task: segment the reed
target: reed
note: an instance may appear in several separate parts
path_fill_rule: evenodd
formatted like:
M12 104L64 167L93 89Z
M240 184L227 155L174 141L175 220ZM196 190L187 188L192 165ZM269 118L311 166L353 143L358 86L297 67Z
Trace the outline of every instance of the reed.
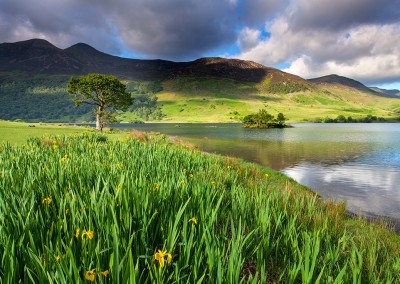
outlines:
M385 228L347 217L344 206L322 201L316 194L279 173L241 160L205 154L184 145L174 145L163 135L134 134L118 141L109 141L106 136L88 134L29 139L27 146L15 147L5 144L0 149L0 277L3 283L81 283L85 282L108 283L259 283L272 282L295 283L400 283L400 262L399 237Z

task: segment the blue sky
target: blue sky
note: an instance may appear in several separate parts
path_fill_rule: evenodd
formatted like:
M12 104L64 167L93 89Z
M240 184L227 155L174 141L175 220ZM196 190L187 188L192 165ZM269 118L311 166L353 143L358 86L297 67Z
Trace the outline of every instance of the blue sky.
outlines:
M87 43L101 51L121 56L135 58L157 58L178 61L188 61L203 57L218 56L231 57L254 61L270 66L307 78L336 74L356 79L369 86L380 86L400 89L400 0L196 0L11 0L0 0L0 42L12 42L34 38L44 38L62 49L79 42Z

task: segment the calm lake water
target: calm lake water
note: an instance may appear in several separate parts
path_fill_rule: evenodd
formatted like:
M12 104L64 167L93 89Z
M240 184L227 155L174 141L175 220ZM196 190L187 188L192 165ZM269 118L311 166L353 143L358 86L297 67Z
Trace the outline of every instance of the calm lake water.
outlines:
M279 129L243 129L240 124L162 124L122 125L118 126L126 129L133 128L144 131L154 131L183 137L185 141L197 145L204 151L237 157L264 165L280 171L291 177L300 183L310 187L324 197L347 201L347 206L350 211L366 215L384 215L400 221L400 124L294 124L295 128Z

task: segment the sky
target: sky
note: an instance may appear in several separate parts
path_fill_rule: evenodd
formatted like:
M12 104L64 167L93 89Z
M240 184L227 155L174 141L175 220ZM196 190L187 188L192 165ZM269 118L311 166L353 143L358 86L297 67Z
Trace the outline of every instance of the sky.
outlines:
M308 79L331 74L337 74L355 79L369 86L375 86L400 89L400 0L0 0L0 42L13 42L36 38L46 39L58 47L65 48L79 42L84 42L103 52L125 57L147 59L163 59L177 61L190 61L202 57L217 56L250 60L288 72Z

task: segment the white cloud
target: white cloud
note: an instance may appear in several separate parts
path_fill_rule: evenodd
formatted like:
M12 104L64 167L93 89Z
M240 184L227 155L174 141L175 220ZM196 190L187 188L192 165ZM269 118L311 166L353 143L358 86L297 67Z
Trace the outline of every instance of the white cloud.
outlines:
M251 49L257 45L261 33L259 30L246 27L240 33L238 39L238 44L241 50L247 50Z
M307 78L333 74L337 74L353 78L367 84L379 84L400 80L400 47L398 43L400 39L400 23L382 24L375 23L375 20L370 20L374 23L353 24L349 21L349 25L335 28L328 24L324 26L309 26L310 20L310 15L298 15L301 10L297 5L289 7L283 15L271 21L266 22L264 32L270 33L270 37L259 41L242 49L238 57L243 59L256 61L270 66L289 65L285 71ZM302 16L306 17L304 27L300 26ZM343 7L348 7L343 2L339 0ZM245 27L242 31L248 31ZM311 9L308 4L307 9ZM255 34L255 30L250 31Z

